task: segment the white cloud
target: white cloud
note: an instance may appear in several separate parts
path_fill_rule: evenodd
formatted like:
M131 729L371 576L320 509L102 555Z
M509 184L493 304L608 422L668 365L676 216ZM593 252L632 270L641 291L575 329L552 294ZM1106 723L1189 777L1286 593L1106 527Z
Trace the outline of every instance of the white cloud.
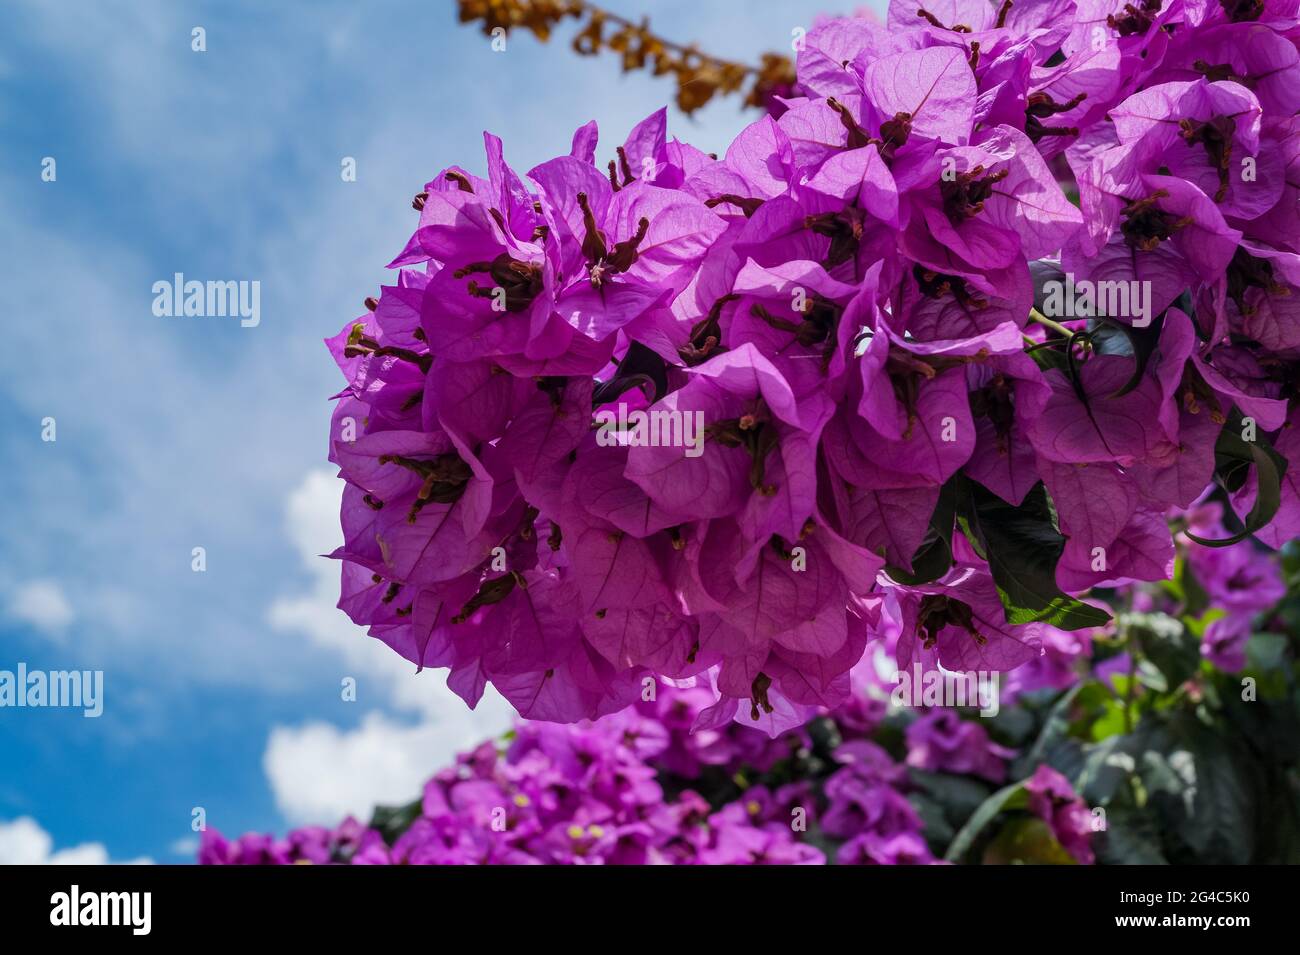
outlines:
M446 687L443 676L427 670L417 675L414 666L378 640L369 637L336 608L339 584L339 564L318 556L332 550L342 538L338 518L342 481L323 469L311 471L289 497L288 531L314 582L309 593L276 601L268 616L274 630L304 634L315 646L336 652L342 666L339 675L356 677L359 703L414 714L416 721L398 719L377 709L369 709L356 729L348 731L320 721L298 727L276 726L271 732L263 764L278 807L294 823L334 824L349 813L365 819L375 804L408 802L419 795L422 782L451 761L455 754L511 727L515 711L490 688L474 711Z
M7 608L9 615L49 635L58 635L71 623L75 616L72 608L61 586L55 581L48 579L38 579L13 587L10 593Z
M92 118L114 159L112 183L148 182L147 200L121 205L91 201L103 170L71 153L61 159L58 184L42 183L32 170L0 170L0 199L13 225L0 240L0 286L41 290L43 321L15 323L8 343L27 360L12 365L0 390L29 424L53 415L60 422L58 443L41 444L34 424L12 440L21 465L0 477L0 491L26 504L0 531L0 569L20 576L60 573L86 627L77 645L84 662L185 692L232 685L282 695L301 693L319 678L320 655L291 657L257 625L281 556L266 530L291 483L322 455L316 440L339 378L319 341L358 313L415 224L408 197L440 167L455 161L483 172L482 128L507 134L507 155L519 170L567 150L572 130L594 116L601 120L605 153L639 120L672 94L669 80L619 75L613 60L580 58L522 35L511 47L511 71L470 26L413 38L399 11L363 15L341 0L321 4L311 19L273 9L256 18L207 13L208 53L190 51L190 19L164 0L148 0L119 15L90 0L54 5L31 0L16 6L25 38ZM179 270L197 278L256 278L263 282L263 324L253 331L162 319L151 315L152 283ZM728 54L788 43L793 12L744 18L677 0L659 25L724 43ZM433 118L412 114L400 96L413 61L430 56L475 81L459 92L457 107ZM714 151L754 116L721 97L690 123L674 115L673 133ZM512 84L544 62L550 78L536 93L545 109L519 110ZM72 221L50 213L50 199L66 190L87 197ZM191 574L188 555L195 544L208 548L209 572ZM342 182L337 157L358 158L358 181ZM95 302L99 321L84 321L85 302ZM187 653L175 653L177 631L187 633ZM335 96L346 96L349 109L326 109ZM817 6L843 6L858 0L827 0ZM411 683L402 700L424 691Z
M109 853L102 843L84 843L70 848L53 851L53 838L33 818L24 816L9 822L0 822L0 865L110 865ZM152 859L139 858L123 864L152 864Z
M320 721L293 728L280 726L273 729L262 761L280 811L293 823L335 825L347 814L367 821L375 804L401 804L419 797L423 782L448 763L455 752L471 747L487 735L473 720L463 718L404 725L378 712L369 712L356 730L346 731Z
M61 100L81 104L60 127L82 131L61 147L58 184L41 183L33 165L0 170L0 200L11 226L0 238L0 285L40 304L41 321L14 322L8 332L12 361L0 390L24 427L2 436L17 465L0 476L4 497L25 502L0 528L0 583L58 573L86 627L76 646L85 663L141 679L154 706L224 685L301 701L329 666L359 679L360 708L388 704L416 727L388 716L330 739L419 755L430 772L461 745L505 728L510 708L490 692L472 713L431 673L421 674L336 611L337 567L314 556L331 548L338 515L317 509L335 479L316 474L293 494L295 541L311 533L308 587L276 601L269 617L285 639L268 640L263 615L284 561L272 529L283 497L323 450L316 444L338 379L319 340L356 314L415 223L408 197L438 169L455 161L483 171L480 131L486 126L507 135L507 156L520 169L567 150L570 131L594 116L601 120L604 156L634 123L672 95L669 80L619 75L613 60L574 58L560 42L547 47L521 34L508 71L472 27L410 32L401 9L360 13L342 0L314 6L312 17L269 9L253 18L206 12L209 53L189 51L190 16L163 0L149 0L124 13L90 0L55 5L34 0L18 6L24 43L4 56L8 69L47 69L59 98L19 106L19 117L64 116ZM264 282L263 323L256 331L153 318L151 283L178 270L199 278L256 278ZM734 54L788 43L793 14L737 19L730 10L677 0L658 24L681 36L712 37ZM733 98L713 103L690 124L674 115L673 134L717 152L752 117ZM454 108L411 111L408 90L414 75L418 97L451 95L409 65L431 59L473 81L455 92ZM280 726L279 760L324 737ZM530 109L519 109L518 76L542 75ZM58 443L41 443L35 424L48 414L59 421ZM209 572L190 573L190 548L208 547ZM340 180L338 158L358 157L358 182ZM286 808L306 804L290 782L276 796ZM136 720L139 731L174 732L165 720ZM350 782L337 774L316 784L343 792Z
M168 847L170 852L174 855L193 859L198 851L200 844L198 837L183 837L173 841Z

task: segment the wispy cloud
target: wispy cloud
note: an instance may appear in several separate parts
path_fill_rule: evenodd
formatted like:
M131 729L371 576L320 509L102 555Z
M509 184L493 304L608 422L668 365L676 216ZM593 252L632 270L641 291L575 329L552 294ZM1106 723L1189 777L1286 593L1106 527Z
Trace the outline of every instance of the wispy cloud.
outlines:
M53 837L32 817L20 817L8 822L0 821L0 865L106 865L111 863L108 851L102 843L86 843L55 851ZM131 860L125 864L152 864L152 860L144 857Z
M6 610L11 617L55 638L60 637L74 618L74 611L59 583L49 579L29 580L14 587L9 592Z
M336 569L312 555L330 549L338 515L319 505L338 492L331 476L305 476L324 460L330 395L339 382L320 341L358 314L415 222L409 197L440 169L455 162L482 171L482 130L503 134L508 159L521 170L568 149L572 129L596 117L607 152L631 126L671 97L671 84L645 76L619 77L614 59L573 57L560 38L546 46L521 33L499 55L472 29L457 25L451 2L245 4L18 0L0 5L0 132L7 160L0 167L0 284L9 294L5 374L0 381L0 497L12 503L0 524L0 626L63 665L104 669L112 705L94 728L98 748L29 720L17 729L19 746L70 747L104 780L121 771L122 747L146 732L188 742L195 728L165 717L180 708L243 739L269 740L264 761L277 804L291 817L328 816L372 798L402 798L454 750L505 726L509 707L490 696L471 714L432 672L420 675L334 610ZM851 0L766 0L745 4L667 0L652 11L664 33L734 56L782 46L817 10L850 8ZM202 280L260 280L263 321L252 330L226 320L153 317L151 284L178 271ZM722 98L690 120L674 114L671 131L705 150L719 151L752 116ZM0 793L11 815L64 798L66 784L34 777ZM344 674L359 678L357 714L320 702ZM130 821L104 818L104 838L134 846ZM141 749L132 755L137 775L175 773ZM265 702L256 717L228 706L233 693ZM258 790L226 812L261 813L266 793ZM176 806L141 804L139 819L167 816ZM190 30L207 30L207 53L190 50ZM345 155L358 160L355 183L338 175ZM45 156L58 159L57 181L39 178ZM45 417L57 420L57 441L40 440ZM206 570L192 570L192 548L205 547ZM639 14L644 3L610 0L622 12ZM372 791L355 789L347 776L376 780ZM300 512L284 533L284 502ZM162 855L174 833L149 849Z
M343 679L351 678L356 695L352 705L367 711L358 727L348 731L322 721L272 728L263 764L278 807L287 818L300 823L337 823L346 813L364 817L374 804L410 801L419 795L421 783L461 751L510 727L514 710L498 694L489 690L473 712L446 687L444 676L427 670L417 675L414 666L377 640L370 639L338 610L339 564L319 557L342 541L338 517L342 482L323 469L310 472L290 497L287 510L289 532L314 583L310 591L276 601L270 612L270 625L277 631L299 635L336 656L340 668L332 686L341 699ZM416 718L394 719L379 708L399 709Z

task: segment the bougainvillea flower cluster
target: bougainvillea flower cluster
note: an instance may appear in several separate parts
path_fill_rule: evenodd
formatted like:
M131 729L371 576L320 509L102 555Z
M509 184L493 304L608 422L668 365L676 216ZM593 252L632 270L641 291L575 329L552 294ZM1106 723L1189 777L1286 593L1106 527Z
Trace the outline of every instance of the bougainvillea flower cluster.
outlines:
M486 741L428 780L414 815L386 839L382 832L349 818L336 828L304 827L281 839L252 833L230 841L215 830L205 831L198 858L202 864L272 865L315 863L443 865L598 864L821 864L824 854L800 840L784 802L812 803L808 788L773 794L754 786L742 800L715 807L693 790L679 791L670 802L660 782L660 774L685 781L698 779L705 769L764 771L802 745L798 731L775 740L735 724L718 731L691 734L693 718L711 701L695 691L665 689L659 699L593 723L570 725L521 721L505 741Z
M811 741L805 727L775 737L733 722L716 730L690 731L697 716L714 701L705 690L662 687L656 698L600 720L567 725L522 720L504 740L484 742L427 781L420 801L388 833L349 818L337 827L307 826L280 838L253 833L229 841L215 829L205 830L197 859L202 864L239 865L338 864L485 865L568 864L772 865L825 863L828 839L840 864L929 864L937 862L924 838L921 819L908 800L907 769L880 746L861 736L875 728L884 708L863 720L865 709L876 710L867 693L854 696L862 705L832 713L826 727L852 738L833 748L831 769L824 779L806 771ZM758 779L781 767L796 780L782 785L751 784L729 797L717 790L748 774ZM807 838L818 832L820 847Z
M486 177L455 166L436 175L415 197L419 225L392 265L398 277L328 344L348 380L333 414L330 456L344 478L341 608L418 667L448 668L450 686L473 706L490 682L526 717L566 723L625 710L656 677L694 686L710 696L694 728L717 731L733 720L776 734L848 699L851 669L891 627L899 663L993 672L1040 664L1055 636L1105 624L1089 589L1171 577L1175 552L1168 517L1213 495L1226 528L1205 547L1251 536L1273 548L1300 532L1300 23L1296 0L1055 0L1039 3L894 0L885 25L858 18L828 19L802 37L795 89L716 157L667 136L664 110L645 119L613 150L600 144L594 122L576 131L570 152L522 173L507 164L501 140L487 133ZM1252 569L1224 566L1225 588ZM863 852L910 852L882 842ZM1232 648L1232 631L1208 641Z
M521 720L502 738L485 741L434 774L414 803L376 810L368 824L349 817L336 827L306 826L279 838L254 832L229 840L212 828L203 833L197 861L221 865L364 864L834 864L893 865L1022 861L1113 864L1152 858L1128 846L1124 799L1139 787L1118 787L1096 770L1117 747L1132 747L1177 728L1178 710L1241 691L1240 671L1254 676L1279 707L1291 706L1282 685L1291 666L1285 654L1269 663L1267 646L1287 639L1269 629L1294 630L1298 576L1287 592L1283 565L1300 568L1300 550L1283 562L1249 542L1214 550L1180 539L1181 570L1172 585L1131 585L1109 595L1122 612L1104 627L1072 632L1044 626L1044 655L1013 672L1002 698L1016 709L989 720L974 706L895 704L890 668L902 630L897 624L850 672L848 700L775 737L732 720L704 730L694 726L717 698L710 686L655 683L655 692L619 713L568 724ZM1192 532L1224 533L1216 507L1202 506L1182 516ZM1215 645L1213 624L1226 620L1252 636L1250 647ZM1114 724L1121 700L1134 708L1131 734ZM1059 715L1067 709L1080 721L1077 734L1063 736ZM1175 800L1161 804L1176 824L1187 807ZM1158 775L1166 757L1151 749L1147 756ZM1146 807L1139 827L1149 827L1156 806ZM1199 654L1190 632L1207 635ZM1157 668L1143 649L1159 647ZM1294 763L1294 744L1281 743ZM1208 766L1224 771L1223 756ZM1231 570L1208 575L1223 562Z

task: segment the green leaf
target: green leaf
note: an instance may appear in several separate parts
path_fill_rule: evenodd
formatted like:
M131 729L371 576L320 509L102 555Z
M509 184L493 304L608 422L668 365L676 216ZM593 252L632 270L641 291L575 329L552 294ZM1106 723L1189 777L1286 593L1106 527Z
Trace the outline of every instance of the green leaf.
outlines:
M1037 729L1035 716L1024 704L1026 700L1020 699L1020 705L1003 707L988 720L993 735L1013 747L1021 747Z
M1024 789L1024 782L1020 781L1002 788L991 795L978 807L954 838L944 857L947 861L957 862L967 853L979 835L1002 811L1022 807L1027 804L1027 795Z
M1076 865L1076 861L1060 844L1045 821L1036 817L1022 817L1008 821L983 853L982 865L1023 864Z
M1040 481L1019 506L1012 506L975 482L968 480L970 509L966 514L988 560L1008 622L1017 625L1041 621L1066 631L1104 626L1110 619L1109 614L1063 593L1055 582L1055 570L1066 540L1053 524L1050 503L1044 485Z
M1277 513L1281 502L1281 480L1286 472L1288 462L1263 440L1245 441L1241 436L1242 429L1240 412L1234 412L1232 418L1225 424L1216 443L1216 480L1225 491L1234 491L1244 483L1246 467L1254 465L1257 482L1257 495L1251 510L1242 523L1242 531L1226 539L1206 539L1185 531L1187 537L1199 544L1210 547L1225 547L1241 542L1268 524ZM1224 509L1232 514L1231 504L1225 500Z
M1114 735L1086 746L1083 767L1076 781L1076 789L1090 805L1105 805L1115 798L1122 784L1136 773L1140 757L1149 749L1158 747L1157 742L1164 737L1144 722L1133 733Z
M1156 665L1149 660L1138 660L1135 671L1138 683L1142 686L1159 694L1167 693L1170 687L1169 679Z
M1167 683L1163 688L1147 683L1159 692L1181 685L1194 675L1200 664L1199 640L1193 637L1180 620L1161 614L1125 614L1120 624L1137 641L1143 656L1162 673Z
M1093 840L1099 863L1116 865L1165 865L1169 864L1163 853L1158 832L1151 814L1128 806L1117 806L1106 810L1106 829Z
M1057 370L1069 374L1069 362L1064 351L1054 347L1061 340L1057 340L1039 343L1026 349L1026 351L1042 370Z
M1105 702L1102 714L1093 721L1089 729L1090 738L1096 743L1123 734L1132 723L1136 707L1132 708L1122 699L1112 697ZM1127 675L1112 675L1111 680L1116 686L1118 694L1122 697L1126 697L1129 680Z
M1183 716L1174 726L1173 746L1168 752L1168 763L1187 784L1177 799L1167 801L1178 835L1202 863L1247 864L1254 854L1256 798L1253 785L1238 749L1218 733L1190 716Z
M955 834L955 830L947 818L943 806L935 799L927 795L919 793L912 793L907 797L908 801L916 811L922 822L925 837L930 844L940 846L947 845Z
M1071 742L1068 737L1071 721L1071 714L1076 700L1084 686L1091 684L1087 681L1081 681L1062 693L1049 710L1038 736L1030 747L1022 753L1015 763L1014 772L1018 775L1029 776L1038 765L1046 762L1058 769L1062 768L1050 759L1049 755L1062 743Z
M1287 666L1287 650L1289 642L1285 634L1259 632L1252 634L1247 644L1247 659L1249 668L1265 671L1281 671Z
M1100 354L1122 354L1134 359L1134 370L1128 382L1109 397L1120 398L1132 391L1141 383L1151 358L1157 347L1165 316L1163 312L1147 326L1140 328L1117 321L1102 315L1090 322L1091 340L1094 350Z
M396 838L406 831L422 813L422 801L417 800L401 806L375 806L369 827L378 831L390 846Z
M946 818L955 831L956 827L969 818L990 795L990 787L967 777L927 772L909 767L908 772L910 782L944 808Z
M1180 591L1179 598L1183 605L1183 612L1193 617L1199 616L1209 605L1209 596L1184 555L1180 554L1176 559L1174 579Z
M614 400L633 387L640 387L644 392L647 387L652 391L646 397L655 402L668 393L667 365L663 358L642 343L633 341L627 352L619 362L614 377L607 381L598 383L593 393L593 408Z
M946 574L952 565L951 541L959 487L962 479L959 474L945 484L941 491L926 535L911 561L912 571L893 565L886 566L885 570L891 578L903 585L912 586L933 582Z

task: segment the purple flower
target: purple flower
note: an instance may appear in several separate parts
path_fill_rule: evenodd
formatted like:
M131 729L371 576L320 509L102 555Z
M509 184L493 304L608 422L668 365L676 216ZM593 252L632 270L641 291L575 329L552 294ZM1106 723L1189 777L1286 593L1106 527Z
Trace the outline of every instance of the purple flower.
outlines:
M842 865L920 865L939 864L918 832L901 831L888 835L881 835L871 830L855 836L847 841L837 850L836 863Z
M1031 811L1048 823L1054 836L1078 863L1088 865L1094 863L1094 855L1090 845L1092 830L1092 815L1085 803L1078 797L1067 779L1057 771L1043 763L1024 785L1029 795L1029 806Z
M1205 588L1213 606L1247 618L1270 609L1286 595L1286 587L1276 562L1246 541L1240 545L1218 548L1208 548L1193 543L1188 545L1188 559L1199 583ZM1222 531L1204 536L1227 536Z
M1246 666L1246 646L1252 631L1250 614L1231 613L1212 620L1206 628L1200 652L1218 668L1228 672L1238 672Z
M957 531L949 505L975 483L1014 507L1033 495L1050 506L1029 531L1065 544L1038 584L1070 594L1172 577L1176 553L1167 518L1223 485L1238 516L1254 508L1260 478L1219 453L1239 421L1287 461L1276 511L1252 535L1274 549L1300 532L1300 413L1292 384L1300 372L1299 21L1293 1L1053 0L1031 4L894 0L885 25L853 17L816 23L799 52L796 81L717 158L668 136L665 109L645 118L603 159L594 122L577 130L568 153L517 174L500 139L487 133L484 175L452 166L416 194L419 222L392 265L399 275L326 345L345 377L331 421L330 457L343 477L340 609L417 667L438 667L471 707L492 683L526 718L570 723L627 710L660 678L696 687L688 727L700 745L632 726L627 747L645 756L657 748L687 776L705 766L779 759L779 749L732 738L733 726L777 736L849 701L853 672L874 637L905 666L1030 671L1013 686L1064 686L1081 648L1059 634L1048 641L989 570L1006 564ZM1202 560L1211 596L1235 617L1264 609L1278 582L1244 551ZM538 820L534 837L577 860L657 854L642 832L592 819L577 840ZM1058 315L1044 281L1069 277L1069 286L1128 291ZM481 855L478 839L432 832L409 851ZM1214 646L1231 660L1237 621L1216 626ZM640 801L647 786L588 779ZM293 852L320 857L320 838L303 834ZM947 569L913 562L942 555L934 537L950 544ZM570 798L533 780L542 799Z
M1037 657L1040 650L1040 624L1017 625L1007 622L992 577L980 569L969 567L954 570L935 584L899 589L902 615L902 630L896 652L899 669L907 670L915 660L937 661L944 668L954 672L1010 670Z
M939 709L923 712L907 727L906 736L908 749L907 764L925 770L978 776L999 784L1005 779L1007 761L1016 755L1015 751L992 742L983 726L962 718L952 709Z
M1059 691L1073 685L1081 678L1080 662L1090 660L1092 651L1091 638L1087 631L1065 631L1052 627L1043 627L1040 636L1044 654L1008 674L1002 691L1004 701L1013 701L1019 693L1048 688Z

